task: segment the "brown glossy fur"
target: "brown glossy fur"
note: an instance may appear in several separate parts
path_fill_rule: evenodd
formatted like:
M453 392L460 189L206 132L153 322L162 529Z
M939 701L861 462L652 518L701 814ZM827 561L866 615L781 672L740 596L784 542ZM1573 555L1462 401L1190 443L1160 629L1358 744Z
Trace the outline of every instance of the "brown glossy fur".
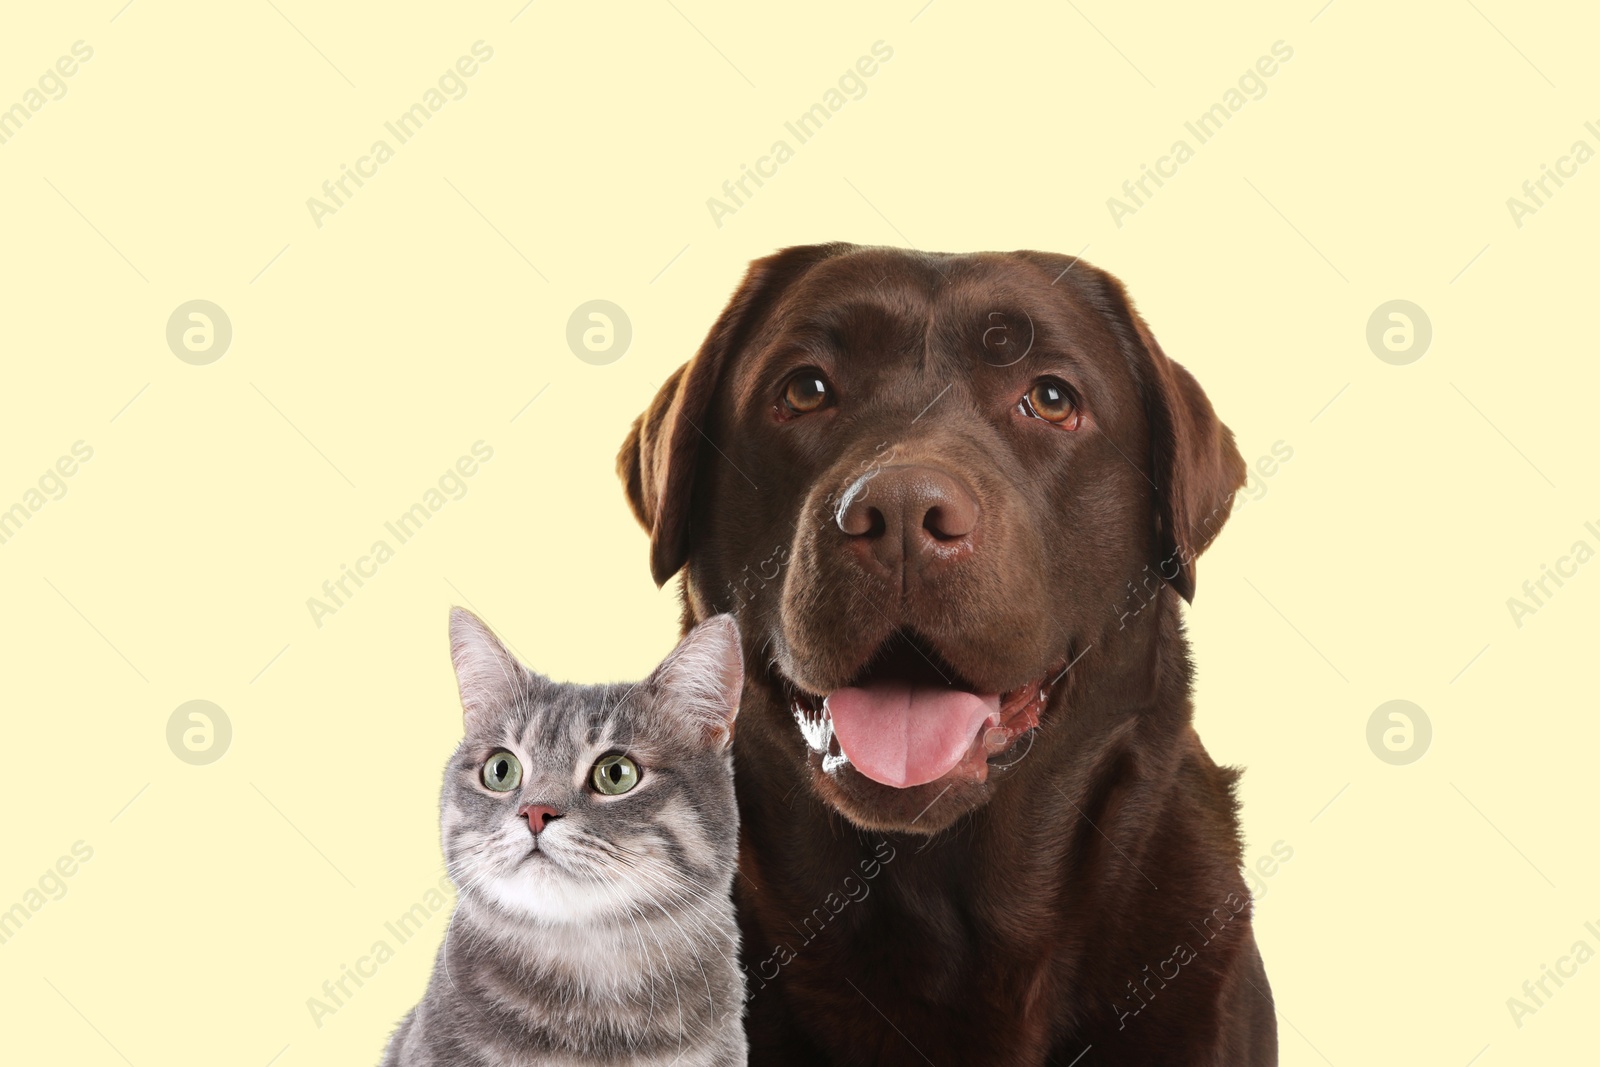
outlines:
M1073 259L1035 252L943 255L831 245L789 249L755 263L695 357L668 380L625 442L618 464L634 512L651 535L650 566L658 584L683 570L684 627L717 612L736 612L749 659L734 756L742 824L738 899L750 996L747 1020L753 1064L1063 1065L1121 1064L1275 1064L1276 1016L1251 929L1233 789L1237 773L1212 762L1192 728L1191 673L1179 602L1194 597L1195 560L1224 522L1245 470L1229 433L1190 374L1165 356L1115 278ZM889 789L845 767L826 768L804 742L788 703L789 686L820 694L846 684L896 628L914 628L973 687L1000 693L1071 664L1052 690L1039 727L992 761L988 779ZM864 471L900 463L934 466L968 486L981 515L969 557L945 569L908 567L891 581L860 565L832 517L841 492ZM1087 423L1072 433L1015 414L1016 400L1041 373L1062 377L1082 394ZM831 408L791 419L776 405L786 373L817 366L837 389Z

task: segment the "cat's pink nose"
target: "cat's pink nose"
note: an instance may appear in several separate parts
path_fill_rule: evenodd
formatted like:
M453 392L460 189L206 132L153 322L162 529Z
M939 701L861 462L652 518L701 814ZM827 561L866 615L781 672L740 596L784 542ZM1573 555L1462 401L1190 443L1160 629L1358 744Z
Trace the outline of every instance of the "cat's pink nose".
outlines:
M526 817L531 831L536 835L546 828L550 822L561 816L561 812L556 808L545 805L524 805L519 810L518 814Z

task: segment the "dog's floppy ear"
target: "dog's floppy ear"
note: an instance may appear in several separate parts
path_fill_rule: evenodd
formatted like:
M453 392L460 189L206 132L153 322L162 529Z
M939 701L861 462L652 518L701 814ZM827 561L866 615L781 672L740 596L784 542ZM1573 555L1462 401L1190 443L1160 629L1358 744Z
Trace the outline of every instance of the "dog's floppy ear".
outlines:
M1101 294L1096 301L1125 350L1140 384L1150 435L1149 450L1153 500L1157 524L1158 572L1187 602L1192 602L1196 586L1195 561L1215 537L1230 514L1235 492L1245 484L1247 469L1230 430L1219 419L1197 381L1185 368L1168 358L1119 281L1110 274L1085 266L1087 276L1099 275Z
M617 469L634 515L650 535L651 573L657 585L664 585L685 563L689 554L691 496L703 442L708 440L708 412L724 372L747 342L778 295L815 263L850 247L845 245L796 246L752 262L743 280L693 358L669 377L644 413L636 419L617 456Z

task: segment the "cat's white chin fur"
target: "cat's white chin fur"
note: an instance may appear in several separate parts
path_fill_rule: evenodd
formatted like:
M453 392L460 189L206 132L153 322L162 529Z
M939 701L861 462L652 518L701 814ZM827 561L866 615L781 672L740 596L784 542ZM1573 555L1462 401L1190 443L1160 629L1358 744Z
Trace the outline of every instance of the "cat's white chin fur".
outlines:
M572 875L549 858L531 857L511 872L494 874L474 882L475 890L508 912L545 923L585 923L622 915L630 909L648 904L648 894L640 890L632 890L625 884L600 884Z

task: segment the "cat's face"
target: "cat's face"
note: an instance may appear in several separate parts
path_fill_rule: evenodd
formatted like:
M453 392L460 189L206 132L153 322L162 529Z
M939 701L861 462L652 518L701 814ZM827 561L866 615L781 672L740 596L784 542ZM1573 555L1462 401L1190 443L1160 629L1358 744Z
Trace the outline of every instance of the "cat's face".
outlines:
M554 682L523 667L476 617L458 608L451 617L452 653L465 710L466 736L447 766L442 799L443 842L449 870L460 891L518 917L566 923L655 913L658 905L726 894L736 861L736 815L728 749L743 679L738 633L729 616L712 619L693 630L650 677L634 685L573 685Z

